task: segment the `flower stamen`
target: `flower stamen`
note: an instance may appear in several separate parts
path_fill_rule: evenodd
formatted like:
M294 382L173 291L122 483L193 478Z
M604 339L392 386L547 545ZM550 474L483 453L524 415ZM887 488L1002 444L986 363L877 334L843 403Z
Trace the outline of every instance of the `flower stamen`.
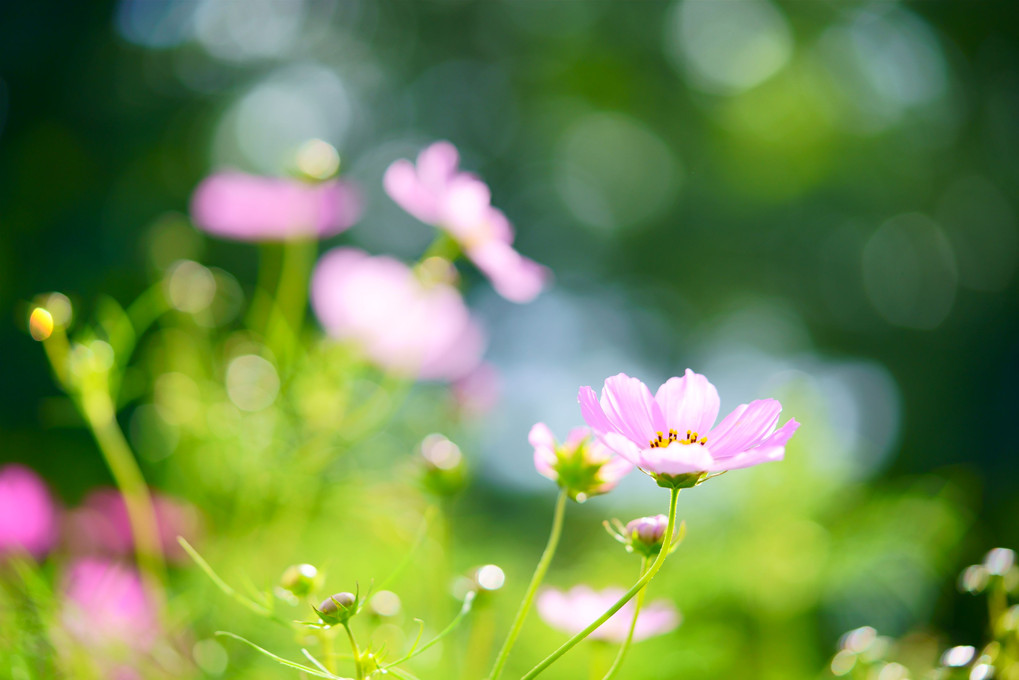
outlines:
M660 431L656 432L656 438L649 441L650 448L665 448L674 442L685 445L696 444L704 445L707 441L707 437L700 437L698 433L688 430L685 439L679 439L678 433L674 430L670 428L667 435Z

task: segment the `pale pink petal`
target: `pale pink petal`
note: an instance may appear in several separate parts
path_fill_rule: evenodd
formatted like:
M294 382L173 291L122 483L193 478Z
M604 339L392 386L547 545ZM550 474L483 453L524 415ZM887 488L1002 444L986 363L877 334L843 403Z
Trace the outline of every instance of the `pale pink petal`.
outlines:
M475 243L480 243L492 239L492 228L489 222L489 215L491 194L489 189L485 183L465 173L452 180L444 195L441 210L441 225L445 228L457 239L469 247Z
M642 469L655 474L677 475L711 470L714 463L711 453L707 446L702 446L698 444L684 445L675 443L666 447L644 449L640 453L639 464Z
M531 301L541 292L551 278L551 273L547 268L521 255L509 245L501 240L489 239L468 248L465 252L471 260L490 280L493 286L500 295L513 302L524 303Z
M705 436L711 428L718 414L720 403L716 388L702 375L687 369L683 377L673 377L660 387L655 397L662 410L668 427L675 430L682 439L689 430Z
M534 447L542 447L550 449L554 449L556 445L556 441L554 436L549 427L543 423L537 423L531 429L528 436L529 443Z
M427 147L419 153L417 160L417 173L423 186L434 192L439 192L444 189L457 173L459 162L459 154L454 145L447 141L438 141Z
M639 464L642 448L625 436L615 432L609 432L599 437L606 446L620 456L633 464Z
M24 552L37 559L43 558L54 546L58 536L57 519L57 509L43 480L28 467L18 464L9 464L0 468L0 560L6 554Z
M592 428L597 434L601 435L613 430L612 426L604 414L596 393L590 386L584 386L579 388L578 395L578 400L580 404L582 416L588 426Z
M513 241L515 236L512 225L504 213L495 207L489 209L488 217L492 238L503 242L510 245Z
M665 429L665 422L659 407L644 382L621 373L606 379L600 401L603 412L615 431L625 436L638 445L649 442L655 437L655 432Z
M130 647L144 652L152 647L160 631L155 609L145 592L139 574L132 568L105 559L85 558L72 563L63 580L65 607L61 617L64 627L84 645L94 648L99 655L103 656L102 650L114 647Z
M665 600L658 600L645 605L638 616L637 622L634 631L633 640L637 642L651 637L670 632L679 626L680 620L680 614L671 603Z
M603 483L597 489L601 493L607 492L614 488L622 478L626 476L634 467L634 463L621 456L614 456L604 464L599 471L598 477Z
M422 284L411 269L401 262L389 257L371 257L350 249L336 249L321 257L312 278L312 307L324 327L332 336L355 343L374 363L396 374L427 379L455 380L467 376L479 365L486 342L484 332L472 317L459 292L449 285L440 283Z
M781 404L775 399L755 400L749 404L739 406L716 426L708 435L708 442L715 458L721 460L754 447L775 430L781 411Z
M403 209L421 221L430 224L436 224L441 216L439 197L431 190L422 184L414 167L410 162L403 158L392 163L387 169L383 178L383 186L387 194Z
M799 423L794 419L790 419L787 423L767 437L762 442L750 449L724 458L716 459L714 466L710 471L718 471L736 469L748 467L762 463L783 460L785 451L785 445L799 427Z
M576 634L596 620L625 593L621 588L606 588L597 592L586 586L579 585L564 593L550 588L543 590L539 595L537 602L538 613L547 624L567 634ZM639 640L670 631L679 624L679 616L674 607L666 601L659 600L648 604L638 616L634 637ZM627 638L636 603L631 600L588 636L592 639L621 643Z
M322 238L336 234L350 227L360 216L362 206L359 194L353 186L338 180L314 184L288 179L263 177L234 172L225 172L209 176L198 185L191 199L191 216L197 226L208 233L225 238L249 241L274 241L298 238Z

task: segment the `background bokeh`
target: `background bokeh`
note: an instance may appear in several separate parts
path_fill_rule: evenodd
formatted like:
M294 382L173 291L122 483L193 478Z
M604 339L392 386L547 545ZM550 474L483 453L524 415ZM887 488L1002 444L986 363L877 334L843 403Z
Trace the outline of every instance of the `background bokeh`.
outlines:
M890 634L940 627L951 640L973 641L983 626L978 609L954 595L953 574L994 545L1019 545L1016 426L1019 404L1019 356L1016 269L1019 259L1019 18L1012 3L705 2L323 2L126 0L59 4L8 3L0 13L0 308L9 311L0 332L0 460L25 462L41 473L69 506L109 479L102 460L54 385L41 351L24 331L29 300L40 291L60 290L88 317L101 295L128 304L172 261L185 256L219 268L245 293L255 285L259 249L200 236L185 223L189 195L204 175L225 166L268 175L285 174L293 150L307 138L323 138L341 151L343 176L359 183L367 196L365 218L333 241L416 259L433 235L383 194L380 177L389 163L441 138L459 146L465 167L482 175L516 228L518 249L554 270L555 285L530 306L509 304L467 271L467 298L490 330L489 360L501 374L500 404L452 431L477 478L450 516L456 567L497 562L509 577L504 597L513 602L543 541L553 490L532 468L526 430L539 419L561 433L580 421L575 389L622 370L655 385L691 366L718 385L725 408L774 394L803 425L785 463L721 478L680 497L689 538L654 589L675 599L686 620L678 631L637 648L630 677L659 677L648 657L666 658L678 677L816 677L843 630L869 623ZM317 524L272 555L256 540L207 550L247 565L252 580L272 579L290 562L311 558L375 569L398 549L366 528L401 522L373 490L356 511L330 518L328 496ZM633 475L617 494L590 502L568 520L567 542L550 580L561 587L585 578L603 585L630 580L630 567L597 532L602 518L663 511L664 499L648 494L649 480ZM187 465L173 466L176 445L148 440L144 398L122 414L150 479L217 517L215 492L189 492ZM382 433L363 459L376 478L421 435L439 427L426 390L406 406L403 430ZM351 507L344 462L321 473ZM219 614L202 614L193 626L199 636L226 625ZM522 644L536 650L551 633L533 620ZM286 673L254 658L246 660L270 678ZM577 658L556 677L577 677L586 659ZM351 537L375 558L350 557Z

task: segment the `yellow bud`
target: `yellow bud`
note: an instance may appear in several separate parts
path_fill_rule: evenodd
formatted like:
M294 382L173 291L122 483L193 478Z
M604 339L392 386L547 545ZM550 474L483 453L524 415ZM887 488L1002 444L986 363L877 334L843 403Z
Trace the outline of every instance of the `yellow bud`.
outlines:
M54 321L52 316L49 311L41 307L35 307L31 313L29 320L29 331L34 340L40 341L44 341L52 334L54 327Z

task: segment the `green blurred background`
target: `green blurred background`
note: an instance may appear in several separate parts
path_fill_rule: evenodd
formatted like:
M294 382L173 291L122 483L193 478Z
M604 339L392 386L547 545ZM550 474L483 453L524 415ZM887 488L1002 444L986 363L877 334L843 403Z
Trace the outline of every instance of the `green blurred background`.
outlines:
M487 561L505 565L511 601L544 539L551 489L531 468L526 428L545 419L559 432L579 422L575 388L623 370L654 384L691 366L719 384L724 408L775 393L803 426L785 463L725 478L683 496L690 536L656 593L672 595L687 619L677 633L644 645L693 677L813 677L848 627L871 623L892 635L932 624L963 640L980 634L979 611L953 595L952 574L994 545L1019 546L1016 427L1019 410L1016 199L1019 182L1019 23L1014 3L678 2L123 2L7 3L0 12L0 303L9 315L0 329L0 459L26 462L45 476L68 505L109 478L92 441L62 406L40 349L24 331L27 304L39 291L62 290L86 317L101 294L126 304L143 290L159 268L164 227L186 213L189 194L204 175L221 166L278 175L300 141L319 136L339 148L345 176L360 183L368 199L365 218L336 241L414 259L432 234L400 211L380 190L384 167L439 138L454 142L516 226L519 250L554 269L557 285L531 306L513 306L470 279L468 298L491 329L489 359L502 373L503 399L493 412L458 431L479 480L456 509L462 567ZM584 569L611 548L595 536L606 513L662 512L663 499L647 500L648 479L632 479L614 499L589 503L571 521L578 550L564 550L554 583L564 587L581 578L629 580L628 564ZM172 248L230 273L250 292L259 260L256 248L195 236ZM164 458L144 462L151 480L188 495ZM292 556L246 556L267 579ZM324 559L330 539L306 539ZM534 648L549 631L531 622ZM480 531L506 540L473 541Z

